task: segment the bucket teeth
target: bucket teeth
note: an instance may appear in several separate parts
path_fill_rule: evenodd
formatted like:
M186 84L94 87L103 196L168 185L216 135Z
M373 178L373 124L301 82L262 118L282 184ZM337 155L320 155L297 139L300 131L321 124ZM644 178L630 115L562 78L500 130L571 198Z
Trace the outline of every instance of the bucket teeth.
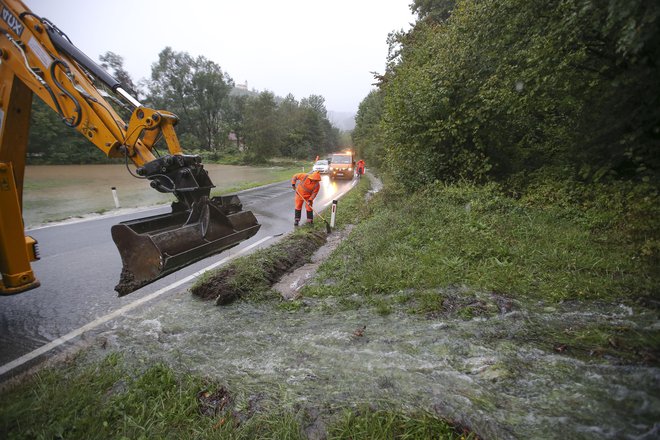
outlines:
M242 211L240 201L236 195L209 199L203 197L187 211L174 206L172 213L123 222L112 227L111 233L120 254L123 266L119 282L115 288L119 296L123 296L173 272L202 259L232 247L255 235L260 227L252 211Z

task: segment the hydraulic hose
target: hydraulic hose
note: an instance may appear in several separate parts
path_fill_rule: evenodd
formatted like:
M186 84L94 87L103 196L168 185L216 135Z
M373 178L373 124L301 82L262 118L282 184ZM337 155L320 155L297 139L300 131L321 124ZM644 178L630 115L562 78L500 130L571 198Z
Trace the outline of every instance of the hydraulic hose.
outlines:
M62 61L56 58L51 65L50 70L51 76L53 81L62 92L64 94L70 99L72 100L76 108L75 112L77 113L76 119L71 122L63 116L63 119L66 125L72 128L77 127L81 123L82 117L82 112L81 107L77 99L62 86L57 79L55 72L55 68L59 65L61 65L65 71L65 73L68 73L68 66Z
M98 78L115 93L121 87L121 83L109 74L85 54L72 44L66 36L52 23L46 22L46 30L52 42L55 47L69 56Z

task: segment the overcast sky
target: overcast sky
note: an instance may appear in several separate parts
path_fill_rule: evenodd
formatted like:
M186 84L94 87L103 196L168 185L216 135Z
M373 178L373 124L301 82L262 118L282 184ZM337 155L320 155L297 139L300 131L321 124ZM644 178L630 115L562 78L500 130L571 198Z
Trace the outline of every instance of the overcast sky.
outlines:
M390 31L408 29L415 19L409 8L410 0L198 0L177 1L115 0L108 1L86 0L24 0L33 13L49 19L70 37L73 43L94 60L108 50L123 56L125 68L136 81L150 77L151 67L161 50L168 46L179 52L186 52L194 56L202 55L218 64L238 84L247 82L249 89L269 90L279 97L291 93L299 100L313 94L324 96L327 110L339 112L356 112L359 104L373 87L373 71L383 73L387 54L387 36Z

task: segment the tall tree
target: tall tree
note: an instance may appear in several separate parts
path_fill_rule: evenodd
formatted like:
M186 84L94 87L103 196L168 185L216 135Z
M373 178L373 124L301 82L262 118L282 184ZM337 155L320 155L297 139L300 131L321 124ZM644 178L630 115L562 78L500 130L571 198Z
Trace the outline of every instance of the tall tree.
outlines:
M325 105L325 97L318 95L311 95L301 100L300 106L303 113L303 118L305 129L305 142L311 146L310 156L322 155L329 152L333 151L337 146L339 134L338 130L334 129L327 118L327 111Z
M106 53L100 56L101 66L108 71L116 79L120 82L127 92L137 98L140 91L129 74L125 69L123 63L124 62L123 57L108 50Z
M443 21L449 18L456 4L456 0L414 0L410 7L413 13L417 14L420 20L424 20Z
M33 98L31 117L31 124L28 142L28 150L27 161L31 164L70 164L103 163L111 162L102 151L76 130L69 127L62 123L62 118L48 106L35 94Z
M282 134L280 152L283 156L289 157L302 158L307 156L310 149L306 144L306 133L302 118L303 112L299 103L292 94L288 94L280 103L278 107L278 116L279 122L282 128Z
M277 151L280 140L280 127L278 124L276 112L277 107L274 94L268 91L264 91L256 97L252 97L248 99L245 109L245 141L247 160L251 162L263 162L274 155Z
M180 119L179 129L182 139L200 148L215 150L227 143L228 123L224 117L229 105L228 95L234 84L232 79L215 63L202 56L195 58L184 52L175 52L168 46L159 55L159 60L152 65L152 77L149 83L149 99L154 106L174 112Z
M447 21L419 21L410 33L398 37L401 45L395 61L379 82L383 97L382 127L387 146L387 162L404 183L414 185L435 180L502 178L521 171L530 172L549 165L580 171L582 176L596 179L605 174L622 177L657 178L660 116L660 74L657 61L660 57L660 5L656 2L609 0L561 0L555 3L536 0L459 0Z
M301 106L313 110L319 117L323 118L327 118L327 111L325 105L325 98L320 95L310 95L310 96L301 100Z
M229 131L228 121L225 115L229 109L229 94L234 86L234 82L228 74L222 72L221 68L214 62L200 56L194 60L192 79L192 94L196 107L198 120L197 129L198 135L210 149L215 150L226 145Z
M356 125L352 135L358 155L366 160L371 166L380 167L383 158L385 154L385 147L382 135L381 121L383 112L383 93L378 90L373 90L363 100L359 105L356 117Z
M230 94L228 98L228 105L226 111L225 117L227 125L230 131L235 137L235 143L236 151L239 151L244 141L245 125L245 119L246 107L248 99L248 96L244 94L238 94L234 95Z

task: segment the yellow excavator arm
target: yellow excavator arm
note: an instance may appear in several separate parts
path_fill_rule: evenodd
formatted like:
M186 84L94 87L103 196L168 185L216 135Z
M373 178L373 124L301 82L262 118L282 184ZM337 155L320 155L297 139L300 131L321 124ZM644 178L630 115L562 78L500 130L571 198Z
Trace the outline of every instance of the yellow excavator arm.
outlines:
M21 0L0 0L0 272L0 294L12 294L38 287L39 283L31 269L30 262L38 259L37 242L25 234L22 216L22 195L32 99L34 93L62 118L64 124L76 130L109 157L121 157L134 163L138 175L149 180L156 191L171 193L176 197L171 213L122 223L111 228L123 264L120 281L115 288L120 295L126 294L193 262L226 249L256 234L260 226L251 211L243 211L238 196L209 197L213 185L199 157L183 153L174 129L178 119L172 112L144 107L122 87L120 83L73 45L67 36L48 20L33 14ZM125 122L109 103L109 95L96 85L101 85L115 95L112 99L118 100L132 112L129 121ZM163 138L168 150L167 156L155 157L153 148Z

